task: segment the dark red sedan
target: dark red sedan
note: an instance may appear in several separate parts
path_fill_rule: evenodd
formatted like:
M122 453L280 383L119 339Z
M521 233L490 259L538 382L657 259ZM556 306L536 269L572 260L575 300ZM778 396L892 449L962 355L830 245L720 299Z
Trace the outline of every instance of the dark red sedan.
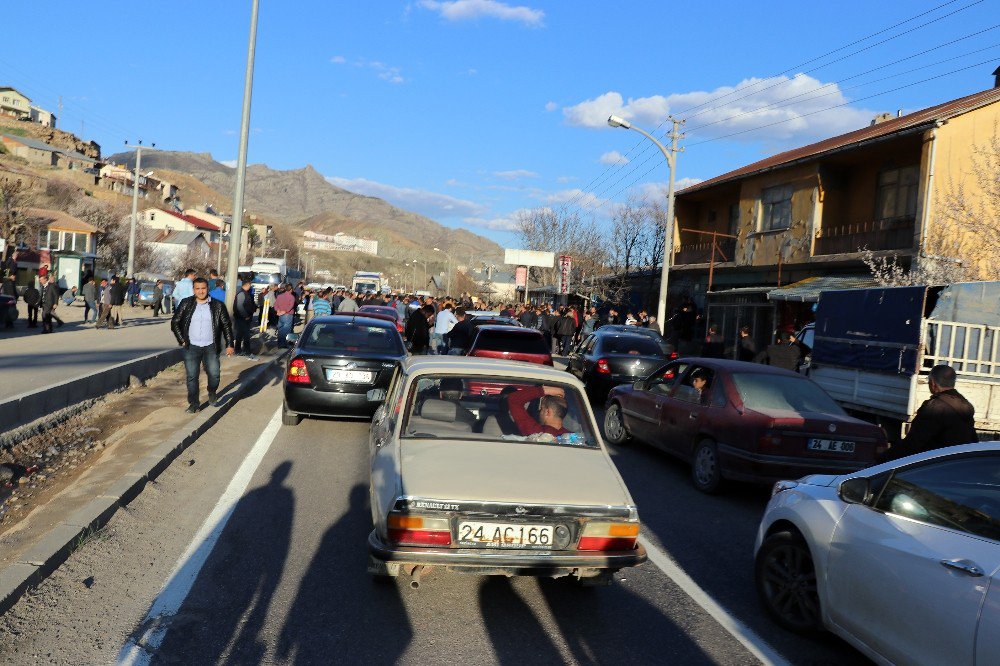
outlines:
M871 465L888 444L882 428L850 416L814 382L798 374L764 365L727 360L688 358L670 362L635 384L618 386L609 394L604 423L606 440L617 445L635 439L661 449L691 463L694 486L705 492L715 492L724 479L766 483L818 473L845 474Z
M404 324L396 308L390 306L364 305L359 308L358 312L367 315L379 315L379 318L387 318L391 320L396 324L397 330L402 334L404 330Z

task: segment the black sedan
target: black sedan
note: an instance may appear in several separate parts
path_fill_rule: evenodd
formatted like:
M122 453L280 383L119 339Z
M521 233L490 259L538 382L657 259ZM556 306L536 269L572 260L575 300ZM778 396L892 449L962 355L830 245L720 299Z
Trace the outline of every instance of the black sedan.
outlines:
M283 424L297 426L302 416L340 416L369 418L379 406L378 402L369 400L368 393L374 389L387 389L395 369L406 356L403 340L393 322L353 313L324 316L313 319L299 336L290 336L296 343L287 363L284 386Z
M603 333L615 332L616 333L625 333L646 336L654 340L660 347L663 353L671 355L671 358L678 358L673 345L669 342L656 330L639 326L621 325L612 325L603 325L598 329Z
M583 381L590 396L603 401L611 389L618 385L631 383L644 377L670 359L657 342L647 335L607 331L602 327L586 338L569 356L567 370Z

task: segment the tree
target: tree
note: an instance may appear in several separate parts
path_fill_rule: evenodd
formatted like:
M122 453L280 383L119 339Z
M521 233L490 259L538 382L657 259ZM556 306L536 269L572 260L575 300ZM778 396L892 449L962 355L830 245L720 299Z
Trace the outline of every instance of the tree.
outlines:
M82 197L69 206L69 214L88 222L101 230L97 244L98 266L114 274L124 275L127 267L131 221L130 207L124 201L111 203L87 197ZM151 242L158 235L156 231L140 223L137 227L135 248L134 267L136 273L155 271L163 265Z
M647 219L642 203L632 198L625 203L617 206L612 210L612 227L608 247L608 267L610 274L602 283L601 294L604 300L620 305L628 298L630 274L641 266L647 239Z
M580 284L584 279L606 274L607 252L606 239L595 222L582 220L577 213L570 213L564 209L537 208L518 212L515 233L524 249L553 252L557 255L567 254L573 257L571 280L572 284ZM557 266L552 268L541 268L533 267L529 269L529 285L557 285L559 270Z
M6 256L2 257L5 262L20 241L30 244L30 239L37 238L38 231L44 224L26 215L26 209L32 206L35 201L35 193L22 180L2 179L0 183L0 239L5 240L7 245Z

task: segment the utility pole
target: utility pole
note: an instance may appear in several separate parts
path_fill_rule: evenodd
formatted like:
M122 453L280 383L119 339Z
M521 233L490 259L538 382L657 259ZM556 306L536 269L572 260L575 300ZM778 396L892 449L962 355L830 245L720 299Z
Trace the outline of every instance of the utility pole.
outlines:
M242 229L242 213L244 206L244 197L252 90L255 49L259 0L252 0L251 16L244 90L240 140L232 214L232 222L230 226L229 263L226 274L226 305L229 311L232 311L235 296L239 286L237 282Z
M136 238L138 218L138 207L139 185L140 171L141 165L142 143L140 139L136 148L136 160L133 187L133 193L132 212L131 216L126 278L134 276L134 265Z

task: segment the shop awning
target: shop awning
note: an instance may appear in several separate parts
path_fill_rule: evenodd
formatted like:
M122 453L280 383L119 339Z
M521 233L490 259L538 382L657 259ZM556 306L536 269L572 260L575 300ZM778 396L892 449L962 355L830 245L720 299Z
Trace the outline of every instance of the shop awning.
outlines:
M876 281L870 276L827 276L825 277L812 277L778 288L771 289L768 294L768 299L774 301L811 302L818 302L820 293L826 291L869 288L877 285Z

